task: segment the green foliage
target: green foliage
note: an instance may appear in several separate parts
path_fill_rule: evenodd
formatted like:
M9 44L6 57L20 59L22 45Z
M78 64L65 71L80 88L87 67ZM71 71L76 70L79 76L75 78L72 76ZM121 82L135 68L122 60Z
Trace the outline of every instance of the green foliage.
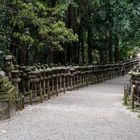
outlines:
M23 59L19 60L19 56L26 55L29 59L30 63L43 60L47 63L50 56L53 61L60 58L62 62L64 58L67 63L87 63L87 61L91 64L96 60L92 60L97 54L99 59L100 63L109 63L116 62L122 59L126 59L131 56L135 55L137 49L140 45L140 3L136 0L132 1L128 0L124 0L120 1L116 0L89 0L85 1L81 0L69 0L71 1L63 0L46 0L48 1L42 0L10 0L12 1L6 0L0 2L0 50L5 50L8 48L16 57L20 64ZM73 53L74 55L72 57L67 53ZM52 58L56 56L56 58Z
M24 2L23 0L19 0L13 1L15 0L11 1L10 6L10 8L11 6L13 11L17 11L10 17L10 21L9 24L12 30L11 32L12 44L15 44L15 47L19 46L20 47L16 49L24 50L28 51L31 48L35 51L34 56L40 49L40 47L46 49L46 45L47 46L49 50L50 48L58 50L58 51L63 50L63 47L64 43L68 42L72 43L78 41L78 38L76 34L74 34L72 29L68 29L65 24L63 20L64 20L64 16L66 11L67 10L66 5L60 4L52 8L48 7L47 3L39 0L38 1ZM41 48L40 56L44 50L42 49Z

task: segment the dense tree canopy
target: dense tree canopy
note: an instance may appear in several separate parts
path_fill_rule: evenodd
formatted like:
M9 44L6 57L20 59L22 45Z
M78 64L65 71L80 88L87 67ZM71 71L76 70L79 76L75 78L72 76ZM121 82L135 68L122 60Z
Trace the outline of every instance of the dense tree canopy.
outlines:
M92 64L101 63L101 64L118 62L126 59L135 55L140 45L140 2L137 0L52 0L6 0L0 0L0 54L10 53L14 55L16 59L18 64L23 65L30 65L34 63L45 63L49 64L53 63L70 64Z

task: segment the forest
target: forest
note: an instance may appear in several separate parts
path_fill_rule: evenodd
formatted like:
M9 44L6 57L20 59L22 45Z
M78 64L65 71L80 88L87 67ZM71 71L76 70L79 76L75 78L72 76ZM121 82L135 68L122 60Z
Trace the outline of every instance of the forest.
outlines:
M68 65L103 64L116 63L136 56L137 52L139 51L140 41L140 0L0 0L0 62L2 66L2 59L4 55L9 54L13 55L18 65L24 66L25 65L33 65L37 63L50 65L54 64L63 65Z

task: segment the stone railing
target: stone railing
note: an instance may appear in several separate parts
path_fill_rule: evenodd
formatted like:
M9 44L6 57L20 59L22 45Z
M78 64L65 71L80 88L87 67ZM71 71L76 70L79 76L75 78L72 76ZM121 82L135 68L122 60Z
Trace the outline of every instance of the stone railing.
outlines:
M138 59L136 59L130 60L124 63L117 64L97 65L83 66L53 67L47 67L47 65L25 66L14 66L12 63L12 58L13 57L9 56L5 59L5 71L6 75L7 75L19 94L19 95L16 101L17 108L22 109L26 103L31 104L35 102L41 102L46 99L50 99L54 95L58 96L60 92L64 92L68 90L71 90L87 86L91 84L93 84L105 81L124 74L131 70L133 66L137 64L138 63Z
M24 66L20 67L16 66L11 72L9 67L7 72L6 73L11 76L11 80L13 84L17 89L24 97L24 102L27 103L25 102L32 104L32 102L40 101L41 102L46 98L50 99L52 95L57 95L57 97L60 92L64 92L67 90L71 90L89 85L90 84L94 84L96 83L105 81L124 74L131 70L135 64L136 65L139 61L137 59L129 60L124 63L116 64L101 65L95 66L96 65L86 66L78 66L58 67L54 67L48 68L47 65L37 65L32 67L28 66Z

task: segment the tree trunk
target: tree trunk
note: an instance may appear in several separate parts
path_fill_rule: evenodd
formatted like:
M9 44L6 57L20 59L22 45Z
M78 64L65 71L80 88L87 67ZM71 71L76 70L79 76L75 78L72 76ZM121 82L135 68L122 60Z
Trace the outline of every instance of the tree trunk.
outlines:
M51 7L55 7L56 3L56 0L49 0L48 3L49 6Z
M112 13L113 13L111 6L111 4L110 0L106 0L106 9L107 13L106 16L106 20L109 24L107 25L109 26L107 30L108 30L107 34L107 38L108 42L107 40L108 52L108 59L107 59L109 62L110 63L114 62L113 61L113 46L112 42L113 38L112 40L113 33L113 29L114 25L113 17Z
M101 50L99 51L100 59L100 64L103 64L103 51Z
M116 64L118 62L120 62L119 51L119 36L120 35L116 34L115 39L115 60Z
M48 56L48 63L49 65L53 63L53 47L50 47L50 50Z
M19 64L22 66L28 65L27 64L27 50L23 49L20 49L20 60Z
M79 66L80 62L79 63L80 59L80 44L77 44L78 48L77 49L77 53L76 64L78 64Z
M109 63L113 63L113 48L112 44L109 44Z
M82 55L78 57L81 57L79 58L82 64L86 63L85 62L84 49L84 34L82 22L83 22L83 18L81 18L81 22L79 26L79 36L78 34L79 38L79 55Z
M88 53L87 51L88 55L88 64L92 64L93 60L92 51L92 47L91 34L91 30L89 26L88 33L88 39L87 37L88 41Z

